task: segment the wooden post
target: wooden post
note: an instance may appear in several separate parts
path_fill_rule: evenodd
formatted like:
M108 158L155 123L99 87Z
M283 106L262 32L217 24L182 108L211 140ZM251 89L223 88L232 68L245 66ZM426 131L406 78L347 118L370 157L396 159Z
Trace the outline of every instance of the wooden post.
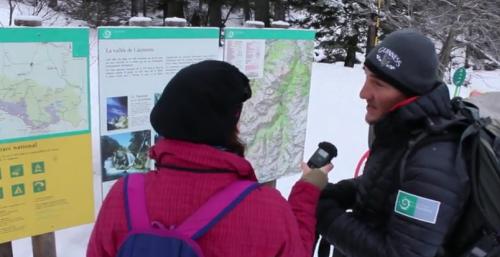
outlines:
M0 243L0 257L13 257L12 247L11 242Z
M54 232L49 232L49 233L33 236L32 238L33 256L36 257L57 257L56 253L55 236Z

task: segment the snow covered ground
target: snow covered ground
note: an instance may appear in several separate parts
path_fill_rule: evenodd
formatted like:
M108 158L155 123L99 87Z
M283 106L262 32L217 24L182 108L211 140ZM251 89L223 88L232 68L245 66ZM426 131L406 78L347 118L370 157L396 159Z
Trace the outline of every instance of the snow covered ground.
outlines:
M307 131L305 147L305 160L311 155L320 141L330 141L338 147L338 157L333 161L335 168L329 175L331 181L336 181L353 176L355 166L359 158L367 149L367 126L364 122L365 103L357 96L364 80L364 73L359 65L352 69L345 68L340 64L324 64L314 63L313 68L308 115ZM92 224L88 224L63 230L56 231L56 241L58 257L76 257L85 256L86 244L92 228ZM500 71L489 72L485 71L474 71L471 76L471 86L462 90L461 95L466 97L473 88L481 92L494 91L500 91ZM95 31L91 31L92 38L90 45L92 54L91 59L91 102L98 103L97 88L97 76ZM32 252L30 238L13 241L14 257L32 257ZM45 25L66 26L80 26L83 22L73 21L62 15L58 15L43 22ZM277 186L284 196L288 195L294 182L298 179L299 175L278 179ZM0 0L0 27L8 25L8 5L6 0ZM98 112L97 105L93 105L92 129L94 133L93 144L97 145L98 120L97 116ZM96 208L100 202L100 185L96 182L94 186L95 190ZM25 15L29 12L25 6L18 9L17 13ZM97 158L94 158L94 169L95 179L97 176Z

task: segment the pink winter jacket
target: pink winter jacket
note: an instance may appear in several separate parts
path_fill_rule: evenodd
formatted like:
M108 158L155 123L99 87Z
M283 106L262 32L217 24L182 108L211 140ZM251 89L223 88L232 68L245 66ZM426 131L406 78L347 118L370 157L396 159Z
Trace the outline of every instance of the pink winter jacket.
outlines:
M306 257L311 255L315 233L315 211L320 192L319 188L305 181L298 181L294 186L287 202L277 190L265 185L255 190L210 230L197 241L206 257L271 257L275 256L298 257ZM248 161L234 154L216 149L210 146L173 140L162 140L151 149L151 156L157 161L158 169L145 175L146 202L150 220L158 221L167 226L179 224L202 205L215 193L238 179L256 180L253 169ZM123 192L123 180L119 179L114 185L103 203L88 245L87 257L114 257L127 232Z

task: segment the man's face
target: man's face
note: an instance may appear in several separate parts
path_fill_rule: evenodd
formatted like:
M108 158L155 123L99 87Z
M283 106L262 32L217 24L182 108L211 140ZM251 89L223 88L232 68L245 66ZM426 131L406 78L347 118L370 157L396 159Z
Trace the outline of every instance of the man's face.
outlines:
M367 111L365 117L366 123L373 124L380 120L393 106L407 98L404 94L386 82L385 82L380 79L373 73L369 69L364 67L366 78L363 88L360 92L360 98L365 99L367 103L366 109Z

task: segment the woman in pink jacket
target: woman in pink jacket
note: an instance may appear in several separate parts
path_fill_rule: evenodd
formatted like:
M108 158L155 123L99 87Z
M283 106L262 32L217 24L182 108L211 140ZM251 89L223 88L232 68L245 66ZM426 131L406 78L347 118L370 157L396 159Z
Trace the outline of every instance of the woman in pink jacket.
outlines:
M238 139L237 125L243 102L250 98L251 94L248 78L235 67L227 63L218 61L205 61L184 68L170 81L151 113L151 125L164 138L151 148L150 155L155 161L157 168L145 175L146 205L150 219L169 226L181 223L201 206L213 195L233 182L241 179L257 181L251 164L244 158L244 146ZM316 224L315 213L320 191L326 184L327 178L326 173L333 167L329 165L319 170L306 170L302 178L294 186L288 201L283 198L277 190L267 186L261 186L253 191L229 213L197 241L205 257L253 257L292 256L303 257L310 256L312 252ZM102 206L88 245L87 257L114 257L128 232L124 203L123 178L112 187Z

